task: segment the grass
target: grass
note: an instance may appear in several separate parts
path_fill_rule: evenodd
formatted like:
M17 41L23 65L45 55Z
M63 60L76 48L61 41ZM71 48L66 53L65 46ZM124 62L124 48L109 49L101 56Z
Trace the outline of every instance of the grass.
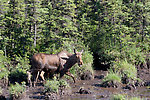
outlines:
M135 65L132 64L127 62L127 60L117 60L119 61L115 61L112 67L115 71L116 72L120 74L122 76L120 77L125 77L134 81L139 80L137 81L142 81L138 78L137 77L137 67L136 69Z
M116 94L111 96L111 100L144 100L142 98L136 97L132 97L130 98L125 95L121 94Z
M120 68L122 71L122 73L128 75L126 76L132 79L136 79L137 77L137 70L135 66L129 63L125 60L126 61L121 61L120 64Z
M111 100L126 100L125 95L120 94L116 94L111 96Z
M58 93L59 92L59 88L62 87L66 88L70 87L68 83L64 80L63 79L59 80L56 80L55 76L53 80L47 80L45 85L44 83L45 91L45 92L49 92Z
M142 98L136 97L132 97L128 100L144 100Z
M103 80L103 82L108 82L113 81L113 83L117 83L115 82L121 83L121 78L119 74L114 72L111 70L109 70L108 74L106 76Z
M20 84L16 82L15 85L10 84L12 85L9 87L9 93L12 98L13 94L14 96L18 98L18 97L22 95L26 90L25 85L26 87L25 82L22 82L21 86Z
M93 74L94 74L93 67L92 68L93 61L93 57L91 53L87 50L85 51L84 52L82 58L83 62L83 66L82 67L84 71L89 71Z
M59 81L59 87L64 87L65 88L70 87L68 83L66 83L68 82L62 79L60 80Z
M46 92L51 92L58 93L59 85L59 80L58 82L55 78L54 80L47 80L45 85L44 83L45 91Z

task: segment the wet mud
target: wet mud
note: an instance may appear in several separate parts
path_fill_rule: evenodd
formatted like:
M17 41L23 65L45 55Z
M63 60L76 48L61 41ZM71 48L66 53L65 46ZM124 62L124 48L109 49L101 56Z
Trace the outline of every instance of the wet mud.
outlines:
M85 80L79 81L75 84L71 84L72 89L73 91L72 90L72 95L68 96L65 97L65 100L110 100L111 96L115 94L122 94L130 98L131 97L138 97L148 100L150 100L150 87L143 86L141 87L136 87L136 89L128 90L130 89L124 89L122 88L126 85L121 84L123 85L119 88L105 88L100 86L100 83L102 83L102 79L103 79L107 72L108 71L95 71L96 74L94 79L92 80ZM88 94L81 94L77 92L81 87L85 87L84 88L89 90L92 93Z
M112 88L114 87L107 88L101 87L102 80L107 73L107 71L95 70L95 72L94 79L90 80L77 80L76 84L75 82L74 84L72 80L68 80L69 83L71 88L71 93L66 95L62 95L59 99L60 100L110 100L111 96L115 94L122 94L128 97L128 98L133 97L139 97L144 99L145 100L150 100L150 81L149 74L150 76L150 71L146 69L139 69L138 72L138 77L143 80L143 86L137 86L136 89L131 89L131 90L123 88L124 87L127 85L123 84L118 88ZM45 100L45 95L43 94L44 88L43 84L39 82L36 87L26 87L26 96L21 100ZM4 90L5 92L5 94L4 94L6 98L9 98L8 91ZM144 85L145 84L147 85Z
M146 100L150 100L150 87L148 86L143 86L139 87L139 86L134 89L128 90L130 89L123 89L124 86L126 86L122 84L122 86L118 88L105 88L100 86L100 83L102 83L102 80L107 73L107 71L101 71L97 70L99 71L95 71L95 75L93 80L77 80L76 84L69 80L70 85L71 87L72 93L67 95L62 96L58 99L63 100L110 100L111 96L115 94L122 94L128 97L128 98L133 97L138 97L142 98ZM35 87L29 88L27 90L27 98L25 100L28 98L28 100L45 100L44 97L45 96L41 93L45 90L44 89L42 85L40 85ZM143 73L138 77L145 78L144 81L146 81L150 80L147 75L148 75L147 72L142 72ZM81 88L84 92L82 94L81 92Z

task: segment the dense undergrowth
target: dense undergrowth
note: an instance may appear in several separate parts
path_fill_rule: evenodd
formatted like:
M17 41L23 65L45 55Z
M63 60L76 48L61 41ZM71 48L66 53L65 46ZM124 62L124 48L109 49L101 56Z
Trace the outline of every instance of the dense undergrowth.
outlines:
M21 85L19 83L15 82L14 86L13 83L11 86L10 84L9 91L9 92L11 100L17 99L21 99L22 95L26 92L26 87L25 82L22 82Z
M111 60L110 70L108 70L108 74L105 78L104 81L118 81L116 82L120 83L120 80L124 80L125 79L129 81L127 82L121 82L127 84L132 84L134 85L136 81L141 81L141 79L137 78L137 67L144 63L144 64L149 63L146 60L147 51L142 51L142 48L136 47L134 45L132 46L133 45L128 45L128 46L124 48L120 51L112 51L108 53L111 57L115 57L113 59L115 60ZM112 74L116 76L117 77L112 77L111 74L114 73ZM118 77L118 79L115 78Z

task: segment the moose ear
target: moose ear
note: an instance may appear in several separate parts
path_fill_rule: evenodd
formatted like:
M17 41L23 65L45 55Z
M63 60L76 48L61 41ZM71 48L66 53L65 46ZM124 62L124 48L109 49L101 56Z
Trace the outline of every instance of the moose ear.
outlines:
M84 50L82 48L81 53L82 54Z
M76 50L74 48L74 52L76 55Z

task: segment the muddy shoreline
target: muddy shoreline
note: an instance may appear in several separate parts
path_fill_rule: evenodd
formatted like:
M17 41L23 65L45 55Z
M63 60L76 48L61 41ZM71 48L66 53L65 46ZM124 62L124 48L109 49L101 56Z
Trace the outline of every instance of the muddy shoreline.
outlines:
M75 84L71 82L73 81L68 80L68 81L70 84L72 92L70 95L65 95L60 98L60 100L110 100L111 96L115 94L121 94L125 95L130 98L131 97L137 97L142 98L148 100L150 100L150 88L147 86L139 86L135 88L137 89L128 90L130 89L123 89L122 87L126 86L123 83L122 86L119 88L105 88L100 86L100 83L102 83L102 80L107 73L107 71L95 70L95 75L93 80L77 80L77 82ZM38 86L40 87L36 87L36 89L32 89L35 91L30 91L26 94L29 94L29 99L32 100L44 100L44 95L41 95L44 88L42 87L44 86ZM149 80L148 76L150 75L148 70L146 69L141 69L138 73L139 77L145 81L146 82L150 81ZM88 94L80 94L79 91L81 87L89 91L91 92Z
M125 95L130 98L131 97L137 97L142 98L148 100L150 100L150 81L149 77L150 73L148 69L147 68L143 68L143 69L138 68L138 77L145 83L147 83L147 85L143 86L137 86L136 89L130 89L132 90L121 88L125 86L125 84L122 84L121 87L117 88L109 87L111 88L105 88L100 86L100 83L102 83L102 80L107 73L107 71L98 70L94 70L95 73L94 78L95 79L89 80L76 80L78 81L74 84L71 80L68 80L69 83L71 88L72 93L67 95L63 95L58 99L61 100L110 100L111 96L115 94L121 94ZM45 95L43 94L44 88L43 84L39 83L36 87L26 87L26 96L21 100L45 100ZM2 92L6 94L3 94L7 99L8 100L9 100L9 94L5 87L4 92ZM80 89L83 88L89 92L85 93L87 92L80 93Z

